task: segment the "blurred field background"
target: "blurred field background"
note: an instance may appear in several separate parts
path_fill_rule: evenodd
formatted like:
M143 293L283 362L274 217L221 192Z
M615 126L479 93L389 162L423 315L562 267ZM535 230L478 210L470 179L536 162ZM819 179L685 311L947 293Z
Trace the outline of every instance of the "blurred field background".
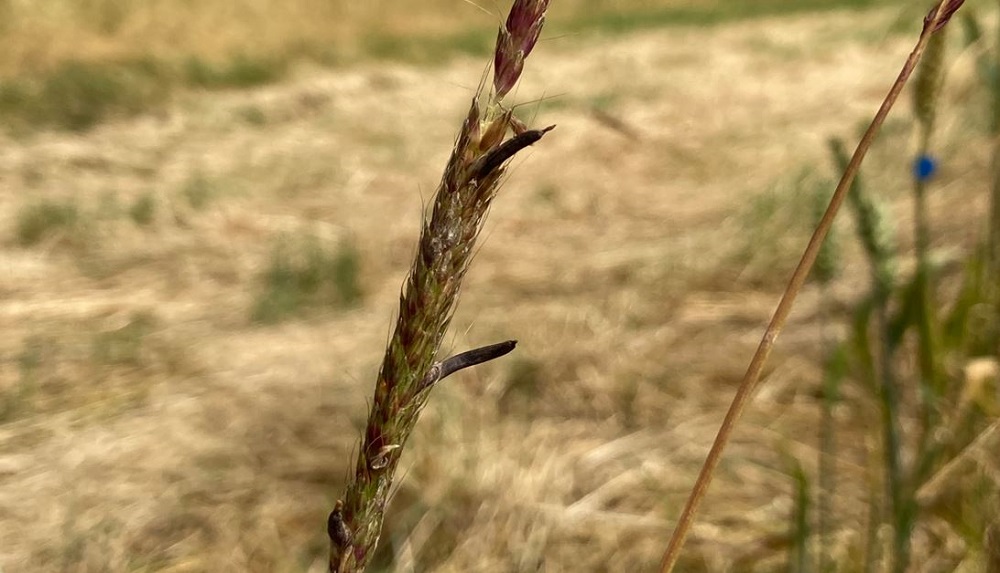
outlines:
M502 6L435 0L403 6L392 2L0 1L0 515L0 569L6 573L45 571L325 571L325 519L346 477L421 218L487 58ZM765 0L668 2L568 0L552 2L549 23L517 92L522 120L559 127L515 167L493 210L484 243L467 280L448 351L514 338L521 342L512 356L449 379L436 390L401 463L405 472L384 532L379 568L386 571L652 571L729 400L836 176L826 145L831 136L853 142L899 70L927 7L904 1ZM867 261L844 212L836 279L807 287L767 369L766 380L719 471L681 564L682 571L806 571L821 550L838 571L878 570L888 549L877 401L854 372L831 363L870 287ZM948 72L934 142L942 170L927 200L942 308L953 306L986 228L992 173L991 92L980 71L997 23L992 5L971 1L987 40L973 45L957 24L949 38ZM959 396L955 435L974 436L950 455L914 532L913 571L989 571L988 529L998 511L997 348L987 346L939 357ZM899 246L901 276L914 273L910 168L915 130L912 107L904 99L886 126L863 172L867 187L882 202ZM821 539L811 505L822 480L817 463L825 385L833 370L844 378L832 413L838 447L825 460L837 475ZM979 306L980 322L995 330L996 316ZM900 377L913 380L915 366L904 362Z
M150 0L139 3L117 0L52 1L43 5L19 0L4 0L0 5L0 30L6 46L0 58L0 69L4 74L45 71L70 60L107 63L147 58L176 59L192 57L218 61L235 55L272 59L311 53L345 61L378 53L379 43L440 43L448 41L473 43L472 38L492 40L493 31L482 25L468 25L478 11L499 13L497 4L477 8L475 4L442 0L429 0L418 7L403 8L384 0L360 3L295 0L289 3L272 0L189 2ZM665 3L642 0L568 0L550 10L550 26L585 27L646 26L690 20L712 21L771 12L789 12L833 7L878 5L879 0L798 0L750 0L737 6L717 0L675 0Z

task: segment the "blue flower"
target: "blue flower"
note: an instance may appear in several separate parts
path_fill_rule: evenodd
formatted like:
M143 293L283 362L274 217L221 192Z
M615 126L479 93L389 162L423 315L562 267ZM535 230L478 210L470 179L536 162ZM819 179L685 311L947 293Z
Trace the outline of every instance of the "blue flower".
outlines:
M931 179L937 171L937 161L929 155L920 155L915 161L913 165L913 173L915 178L921 182L925 182Z

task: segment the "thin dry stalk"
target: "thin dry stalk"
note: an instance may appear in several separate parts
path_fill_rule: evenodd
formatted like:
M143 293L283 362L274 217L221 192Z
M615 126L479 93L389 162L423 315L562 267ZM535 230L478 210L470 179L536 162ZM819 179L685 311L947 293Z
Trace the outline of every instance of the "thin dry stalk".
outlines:
M506 162L522 149L540 140L549 129L527 130L501 102L518 81L526 58L539 38L549 0L516 0L499 34L493 61L493 89L484 94L482 88L472 102L435 195L431 216L424 223L416 255L401 295L398 319L379 373L366 429L360 445L355 473L327 521L331 545L329 571L341 573L364 571L377 545L400 454L435 383L452 371L511 351L513 343L503 343L434 363L458 300L461 284L473 256L478 235L504 175Z
M661 561L660 569L662 573L671 572L680 556L680 552L701 501L704 497L716 468L737 422L758 385L761 371L787 319L797 295L801 289L815 261L821 245L829 231L864 157L923 53L932 35L943 27L965 0L941 0L927 16L918 40L870 125L862 137L831 199L828 207L809 242L768 325L720 428L680 517Z

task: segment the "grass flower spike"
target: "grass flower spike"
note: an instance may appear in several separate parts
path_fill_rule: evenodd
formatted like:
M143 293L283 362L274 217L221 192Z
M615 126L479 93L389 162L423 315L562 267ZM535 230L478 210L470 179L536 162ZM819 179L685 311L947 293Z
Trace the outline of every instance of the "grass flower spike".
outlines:
M539 38L548 2L539 0L518 0L512 7L505 25L499 32L494 58L493 93L478 93L471 104L438 187L429 219L424 221L417 252L402 291L397 321L380 369L367 425L359 448L355 471L342 500L338 501L327 522L331 542L330 571L340 573L363 571L378 544L384 516L400 454L435 383L455 370L501 356L513 349L514 341L492 345L439 362L435 361L458 300L462 281L472 259L478 235L504 175L506 163L521 150L540 140L549 129L527 130L502 103L502 99L519 80L525 59Z

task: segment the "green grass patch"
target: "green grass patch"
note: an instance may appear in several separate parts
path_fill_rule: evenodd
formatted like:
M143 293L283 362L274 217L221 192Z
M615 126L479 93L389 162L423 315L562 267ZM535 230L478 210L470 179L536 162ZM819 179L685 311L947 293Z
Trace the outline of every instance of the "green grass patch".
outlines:
M156 206L155 198L152 193L146 192L139 196L129 208L129 216L137 225L146 226L152 223L155 216Z
M556 22L555 27L563 32L575 32L597 30L612 33L623 33L639 30L674 25L712 25L751 18L825 11L837 9L868 9L883 6L904 4L903 0L742 0L738 2L721 2L703 6L668 6L644 9L621 10L616 3L607 1L599 2L588 10L583 10L561 22Z
M294 241L286 240L279 243L273 251L268 265L260 277L261 288L252 309L251 317L254 322L274 323L301 315L305 310L325 307L340 309L348 308L359 303L363 295L359 280L360 254L350 242L342 243L335 251L328 250L314 236Z
M80 221L79 211L75 203L45 200L27 205L18 213L16 225L16 241L22 246L30 246L36 244L42 240L57 233L69 233L78 228Z
M484 56L491 52L496 36L495 29L478 29L457 33L429 36L403 36L387 34L378 34L368 37L362 48L367 56L378 59L403 61L424 64L435 64L446 63L452 56L463 55Z
M50 127L78 131L86 130L111 117L130 116L160 106L166 99L171 81L169 71L152 59L130 62L88 63L70 61L43 75L10 79L0 82L0 120L13 125Z
M276 59L254 58L244 55L239 55L227 61L219 63L212 63L196 57L188 58L183 67L183 77L184 83L190 86L209 89L246 88L272 83L284 77L288 68L286 59Z
M502 393L499 397L497 403L500 410L504 415L511 415L516 412L524 412L529 411L530 404L538 399L545 377L544 366L540 361L530 358L517 358L510 363L506 377L506 383Z
M257 106L249 105L241 108L237 111L237 115L242 122L249 126L260 127L267 125L268 121L268 117L264 110Z
M203 210L213 198L217 195L219 191L215 182L203 174L196 174L186 182L181 190L181 194L187 202L194 210Z
M75 131L85 131L109 119L129 117L161 108L179 87L210 89L247 88L274 82L284 77L288 68L286 58L255 58L239 55L228 60L216 63L193 57L179 65L151 58L128 61L90 62L68 61L47 72L0 79L0 123L19 129L38 128L51 128Z

